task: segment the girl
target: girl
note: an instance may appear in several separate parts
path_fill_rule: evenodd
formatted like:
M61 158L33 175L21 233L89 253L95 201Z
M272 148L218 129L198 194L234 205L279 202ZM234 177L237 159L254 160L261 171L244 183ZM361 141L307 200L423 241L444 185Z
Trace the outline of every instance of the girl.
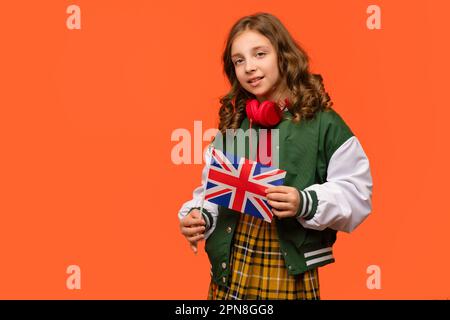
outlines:
M310 74L308 55L292 38L281 22L275 16L265 13L242 17L231 29L223 56L224 70L231 84L231 91L221 99L219 131L224 134L227 129L246 129L252 125L258 130L267 126L268 121L263 117L275 113L267 112L258 115L258 108L268 108L268 102L272 102L282 119L270 125L280 133L277 147L270 149L279 151L279 167L287 172L283 186L267 188L266 195L274 216L272 223L216 205L206 201L202 202L203 188L207 173L206 166L202 173L203 184L194 190L193 198L182 206L179 213L181 231L196 252L197 242L206 239L205 249L211 263L211 280L207 299L320 299L318 272L318 267L334 262L333 249L337 231L351 232L371 213L372 181L368 159L360 143L340 116L331 108L332 103L323 85L321 75ZM211 154L207 152L205 162L209 163ZM200 215L201 203L205 204Z

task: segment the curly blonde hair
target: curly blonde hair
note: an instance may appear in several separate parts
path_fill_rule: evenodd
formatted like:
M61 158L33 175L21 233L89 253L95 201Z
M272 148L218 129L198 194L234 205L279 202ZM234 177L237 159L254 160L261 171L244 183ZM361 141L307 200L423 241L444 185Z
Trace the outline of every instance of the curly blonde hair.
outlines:
M245 100L256 97L244 89L240 84L235 73L235 68L231 58L231 49L234 39L243 32L249 30L256 31L268 38L277 52L279 73L284 77L284 83L292 94L293 99L288 107L293 116L292 121L297 123L302 119L312 119L318 110L330 109L333 104L324 87L321 74L312 74L309 70L309 58L305 50L298 45L278 18L268 13L257 13L240 19L232 27L228 36L225 49L222 56L225 73L231 85L230 91L220 99L221 106L219 112L219 130L225 134L226 129L238 129L245 117Z

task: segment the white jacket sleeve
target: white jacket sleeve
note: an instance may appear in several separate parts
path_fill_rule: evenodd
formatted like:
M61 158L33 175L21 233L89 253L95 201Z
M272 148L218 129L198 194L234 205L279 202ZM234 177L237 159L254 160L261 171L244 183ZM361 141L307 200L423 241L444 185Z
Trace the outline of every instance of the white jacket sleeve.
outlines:
M372 179L370 171L369 161L358 139L353 135L335 151L330 159L327 171L327 182L320 184L314 184L300 191L302 199L303 209L301 208L298 220L304 227L317 230L321 230L328 228L349 233L365 220L372 210Z
M193 192L193 198L183 204L178 213L178 216L180 220L184 218L192 209L196 208L200 211L203 196L203 192L208 172L208 165L211 161L211 150L209 147L205 153L205 165L202 172L201 186L197 187ZM205 200L203 206L203 210L202 214L204 219L206 223L205 234L205 241L209 236L213 232L215 227L218 214L218 205L212 203Z

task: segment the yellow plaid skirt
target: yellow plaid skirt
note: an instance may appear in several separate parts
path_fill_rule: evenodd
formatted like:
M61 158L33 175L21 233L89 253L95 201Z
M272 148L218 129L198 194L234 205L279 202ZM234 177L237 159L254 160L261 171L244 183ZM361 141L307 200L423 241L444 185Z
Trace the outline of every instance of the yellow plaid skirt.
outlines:
M289 275L280 249L275 220L270 223L246 214L241 214L234 238L230 262L231 274L228 285L218 285L211 280L208 292L208 300L225 299L297 299L320 299L318 272L317 268L295 276Z

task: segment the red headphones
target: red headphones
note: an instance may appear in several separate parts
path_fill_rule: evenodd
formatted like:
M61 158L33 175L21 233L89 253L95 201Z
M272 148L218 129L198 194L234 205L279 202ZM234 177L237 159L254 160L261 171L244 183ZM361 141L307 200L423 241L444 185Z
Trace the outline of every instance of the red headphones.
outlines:
M270 128L275 126L281 121L282 117L282 111L289 105L289 101L286 97L285 101L284 99L285 105L282 110L274 101L268 100L264 101L260 104L257 99L248 99L246 102L246 112L249 119L252 122L262 126L263 127Z

